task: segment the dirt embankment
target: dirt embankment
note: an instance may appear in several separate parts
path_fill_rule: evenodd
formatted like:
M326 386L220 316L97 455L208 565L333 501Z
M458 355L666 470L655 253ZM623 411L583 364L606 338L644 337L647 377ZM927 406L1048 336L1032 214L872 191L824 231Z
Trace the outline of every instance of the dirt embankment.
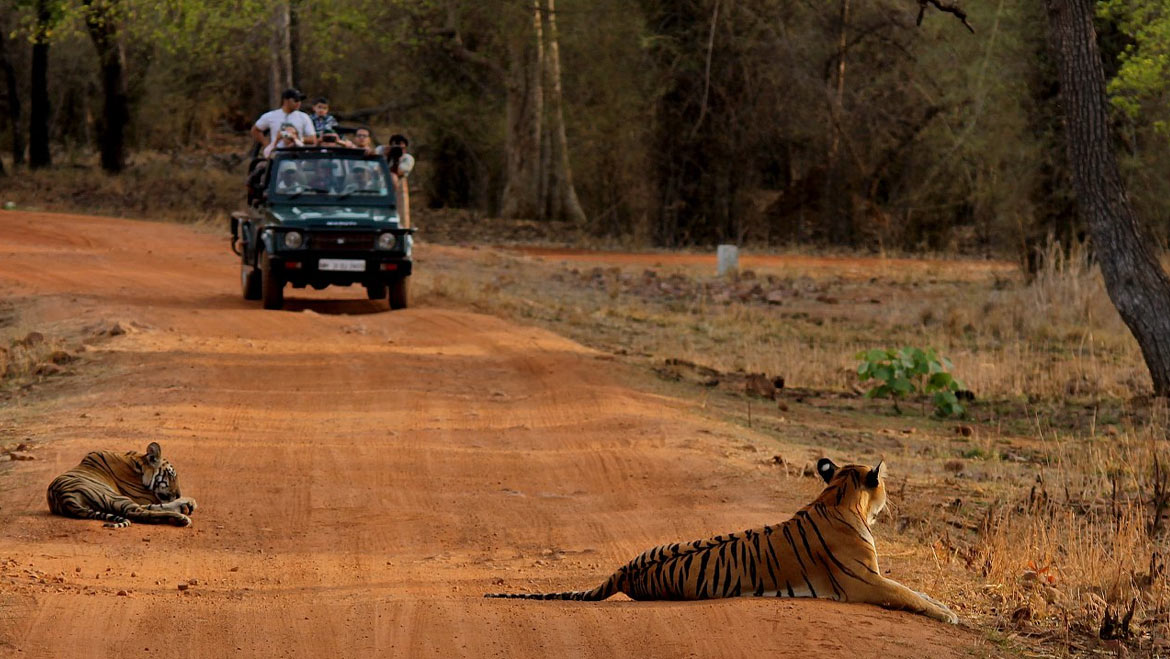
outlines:
M35 460L13 462L0 475L0 654L26 657L183 656L350 657L868 656L947 657L992 652L975 634L903 613L833 602L747 599L690 603L578 603L484 600L483 592L591 588L618 565L650 546L783 520L818 489L815 479L783 479L761 465L749 435L688 415L685 403L637 391L618 363L557 336L487 316L425 306L393 314L351 290L290 293L290 312L267 312L238 298L237 268L224 240L171 225L61 215L5 213L0 228L0 293L23 310L23 323L68 336L116 320L128 331L90 344L72 375L1 401L0 443L30 442ZM181 472L183 492L200 502L192 528L136 526L121 530L49 516L43 495L48 482L93 449L139 450L156 440ZM419 271L438 248L420 247Z

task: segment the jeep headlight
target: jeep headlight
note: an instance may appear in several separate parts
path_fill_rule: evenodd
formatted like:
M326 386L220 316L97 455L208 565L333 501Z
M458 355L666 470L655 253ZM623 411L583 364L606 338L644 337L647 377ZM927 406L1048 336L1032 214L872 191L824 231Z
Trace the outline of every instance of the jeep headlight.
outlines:
M396 238L394 234L390 233L383 233L378 236L377 243L378 248L388 250L393 248L396 243Z
M290 249L296 249L301 247L304 241L302 233L298 231L289 231L283 234L283 246Z

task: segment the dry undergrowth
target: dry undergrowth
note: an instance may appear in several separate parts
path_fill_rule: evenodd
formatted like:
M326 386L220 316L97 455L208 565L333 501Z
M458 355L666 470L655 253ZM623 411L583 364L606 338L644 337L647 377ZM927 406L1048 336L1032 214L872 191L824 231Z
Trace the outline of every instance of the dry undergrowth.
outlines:
M61 162L62 153L58 157L58 165L52 169L11 171L3 179L0 205L11 201L19 210L73 212L145 219L162 219L184 222L214 222L217 227L225 225L228 212L243 203L244 164L241 156L230 152L214 153L177 151L173 153L146 152L136 153L127 169L120 176L110 176L101 171L91 157L72 162Z
M781 394L780 409L757 403L754 430L775 433L778 440L858 461L879 454L892 462L892 510L879 534L887 568L954 604L964 619L1009 649L1055 656L1126 653L1170 656L1170 590L1166 576L1169 450L1166 409L1151 401L1149 380L1138 348L1109 301L1098 273L1083 251L1049 246L1041 269L1031 281L1009 266L975 272L963 261L903 272L884 267L873 277L774 269L722 281L706 270L667 265L620 268L536 260L485 249L472 258L437 258L421 270L417 291L424 303L452 302L550 327L593 346L629 356L659 370L665 359L679 360L724 373L739 371L781 375L802 394ZM860 349L903 345L933 346L952 359L956 376L978 395L967 421L944 423L918 415L894 416L885 403L862 401L853 356ZM719 400L702 392L703 407L747 425L741 395Z

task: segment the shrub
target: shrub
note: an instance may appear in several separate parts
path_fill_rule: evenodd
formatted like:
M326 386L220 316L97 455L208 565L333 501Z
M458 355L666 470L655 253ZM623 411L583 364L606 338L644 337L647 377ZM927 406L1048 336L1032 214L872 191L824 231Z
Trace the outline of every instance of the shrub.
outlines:
M895 412L902 413L897 401L916 392L925 395L933 394L932 398L937 416L944 418L954 415L964 416L965 410L955 394L964 386L948 372L953 366L948 359L939 357L933 348L923 349L908 346L900 349L875 349L859 352L855 357L861 361L857 371L860 381L876 380L877 384L866 392L866 398L888 397L893 401Z

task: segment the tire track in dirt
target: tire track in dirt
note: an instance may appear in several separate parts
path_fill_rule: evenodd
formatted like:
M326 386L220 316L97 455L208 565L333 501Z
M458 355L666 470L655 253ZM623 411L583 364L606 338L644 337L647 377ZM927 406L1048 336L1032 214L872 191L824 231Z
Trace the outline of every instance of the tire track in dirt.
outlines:
M347 291L295 292L288 306L308 312L266 312L236 298L237 268L223 241L174 225L29 213L5 213L1 236L0 286L37 301L35 321L64 326L103 317L136 322L137 328L92 350L102 372L59 385L52 396L34 400L19 428L49 441L37 459L0 474L0 562L0 608L0 649L25 657L145 655L165 650L195 657L247 656L318 657L742 656L749 654L961 656L992 651L975 635L901 612L821 601L741 600L681 603L484 601L484 591L589 588L648 546L782 521L819 489L812 479L783 480L729 449L747 441L737 432L688 415L686 403L640 392L618 383L621 366L552 333L457 310L425 308L389 313ZM133 526L119 531L47 515L43 487L90 449L140 449L153 438L180 469L184 490L201 505L190 528ZM44 260L56 234L69 235L68 259ZM419 273L441 248L421 245Z

